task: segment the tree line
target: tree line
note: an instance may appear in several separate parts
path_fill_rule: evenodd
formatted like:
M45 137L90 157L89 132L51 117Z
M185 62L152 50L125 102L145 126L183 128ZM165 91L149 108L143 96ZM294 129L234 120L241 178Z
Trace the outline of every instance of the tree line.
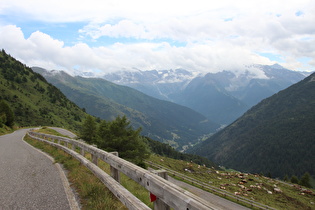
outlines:
M311 175L307 172L303 174L300 179L295 175L292 176L291 179L286 175L283 180L285 181L289 181L294 184L297 184L310 188L312 187L311 182Z
M134 130L125 116L122 117L118 116L115 120L111 121L101 120L98 124L93 117L89 115L85 120L82 127L80 134L80 138L81 138L90 144L95 144L99 148L109 152L117 151L120 157L136 164L142 167L145 167L144 160L149 157L150 153L149 147L145 138L140 135L141 128Z
M206 158L197 155L182 153L176 150L169 145L149 138L141 135L141 128L134 130L125 116L122 117L118 116L115 120L111 121L96 119L90 115L84 120L80 134L80 138L86 141L87 143L96 145L99 148L109 152L117 151L120 157L136 164L142 167L145 167L144 160L150 157L151 152L152 153L171 158L180 160L191 161L197 164L204 165L208 167L218 167L213 162Z

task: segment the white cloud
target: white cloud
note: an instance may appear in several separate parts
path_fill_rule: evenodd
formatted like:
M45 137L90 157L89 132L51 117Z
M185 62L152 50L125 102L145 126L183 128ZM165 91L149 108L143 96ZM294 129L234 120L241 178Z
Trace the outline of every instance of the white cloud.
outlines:
M203 71L216 71L224 69L238 69L253 63L270 64L270 60L257 54L267 52L282 56L286 62L282 65L298 68L315 68L315 2L311 0L257 0L253 1L237 0L205 1L207 0L183 1L110 0L91 0L87 1L73 0L34 0L30 1L20 0L1 0L0 15L11 16L25 22L38 21L52 23L85 22L85 26L76 32L76 39L71 43L77 43L71 46L66 46L63 39L57 40L50 35L37 30L25 39L23 32L23 27L19 28L14 25L7 25L5 21L0 22L0 46L29 65L36 65L46 68L59 68L73 70L89 71L93 70L110 71L135 68L142 69L159 69L182 68ZM112 38L116 41L103 46L98 44L102 38ZM301 63L298 59L305 57L310 58L307 66ZM88 46L92 38L94 47ZM135 41L124 42L123 38Z
M142 69L169 69L182 68L190 70L206 71L211 72L226 69L239 69L247 65L254 63L269 63L268 59L255 55L248 50L241 47L232 47L227 44L208 43L202 44L193 44L183 47L175 47L165 42L157 43L144 43L128 44L116 43L107 47L97 47L91 48L86 44L80 43L70 47L64 46L63 42L53 39L49 35L39 32L35 32L27 39L24 38L20 28L13 26L8 26L0 29L0 46L3 46L7 51L31 66L37 65L46 68L59 68L66 69L72 74L74 69L82 71L98 70L104 72L135 68ZM14 37L14 44L7 42Z

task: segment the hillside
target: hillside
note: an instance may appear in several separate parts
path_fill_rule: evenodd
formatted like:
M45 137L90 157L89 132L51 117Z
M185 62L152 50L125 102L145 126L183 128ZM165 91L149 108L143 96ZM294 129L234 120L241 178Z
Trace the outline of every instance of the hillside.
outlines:
M118 115L125 115L131 122L134 128L142 127L142 134L151 138L162 142L166 142L179 149L188 144L196 142L205 135L215 132L215 129L219 127L217 124L210 122L202 115L186 107L175 104L170 102L157 99L146 95L136 90L129 87L118 85L103 79L91 78L85 78L77 76L73 77L64 72L50 71L50 72L40 68L32 68L36 71L42 73L45 78L57 87L71 100L77 104L82 108L85 108L88 113L106 120L111 120Z
M272 65L260 65L244 66L244 68L232 71L223 70L215 73L204 73L189 71L183 69L157 70L150 70L144 71L138 70L117 72L106 74L102 77L117 84L125 85L136 89L148 95L173 102L190 108L200 113L205 116L210 120L217 123L226 125L233 122L250 108L258 103L262 100L304 79L307 73L294 71L284 68L277 64Z
M35 126L44 125L64 127L74 130L78 130L82 119L84 119L86 115L80 108L70 101L54 86L48 83L45 78L12 57L3 50L0 53L0 88L1 92L0 99L4 100L11 108L15 115L15 123L19 126Z
M314 209L314 199L315 193L313 189L308 189L303 186L296 185L267 177L257 174L244 173L230 170L221 170L216 168L203 166L195 162L190 162L178 160L156 155L152 155L147 163L153 168L166 170L170 176L177 178L175 179L184 180L188 183L210 192L235 201L232 197L238 196L237 201L244 204L242 201L247 201L258 202L259 208L252 206L246 206L250 209L267 209L290 210L305 209L309 210ZM189 186L185 185L185 189L190 190ZM211 197L206 198L211 202ZM264 206L260 204L268 205Z
M225 89L221 83L221 81L216 78L216 74L210 73L202 77L198 77L192 80L185 88L185 89L176 94L173 94L172 97L177 103L184 105L193 109L201 113L209 119L220 124L228 124L236 119L246 111L249 107L244 103L230 94ZM220 79L223 80L224 77Z
M282 178L286 175L301 175L307 172L314 176L315 174L315 135L314 131L315 121L315 72L302 81L264 100L252 108L237 120L196 147L192 149L193 153L206 157L220 165L246 172L261 173L265 174L270 173L274 177L278 177Z

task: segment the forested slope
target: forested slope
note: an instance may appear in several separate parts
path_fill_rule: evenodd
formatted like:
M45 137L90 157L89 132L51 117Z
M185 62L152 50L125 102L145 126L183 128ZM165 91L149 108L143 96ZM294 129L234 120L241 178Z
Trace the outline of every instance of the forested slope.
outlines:
M286 175L301 175L307 172L314 176L315 174L315 134L314 130L315 126L315 72L313 74L296 84L266 99L248 111L240 118L221 131L214 135L197 147L193 149L193 153L204 156L219 164L242 171L244 171L268 174L269 173L275 177L283 177Z
M69 100L54 86L48 83L45 78L9 55L3 50L0 53L0 90L1 92L0 99L6 102L14 112L16 125L21 126L32 126L47 125L65 127L73 130L77 130L81 124L81 120L85 118L86 114L79 107Z
M110 120L114 119L119 115L126 115L131 122L134 128L142 127L142 134L156 140L170 144L180 150L185 145L196 142L205 135L215 132L219 125L215 124L199 113L189 108L166 101L160 100L146 95L132 88L115 84L106 80L97 78L85 78L77 76L73 77L62 71L47 71L43 69L34 67L33 69L42 74L49 81L57 87L71 100L77 104L82 108L84 107L88 113L106 120Z

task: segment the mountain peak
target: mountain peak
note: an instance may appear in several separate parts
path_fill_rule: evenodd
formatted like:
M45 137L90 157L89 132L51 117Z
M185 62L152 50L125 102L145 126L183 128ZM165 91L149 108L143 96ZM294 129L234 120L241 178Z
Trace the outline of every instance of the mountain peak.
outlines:
M284 69L284 67L277 63L274 64L270 66L273 68L276 69Z

